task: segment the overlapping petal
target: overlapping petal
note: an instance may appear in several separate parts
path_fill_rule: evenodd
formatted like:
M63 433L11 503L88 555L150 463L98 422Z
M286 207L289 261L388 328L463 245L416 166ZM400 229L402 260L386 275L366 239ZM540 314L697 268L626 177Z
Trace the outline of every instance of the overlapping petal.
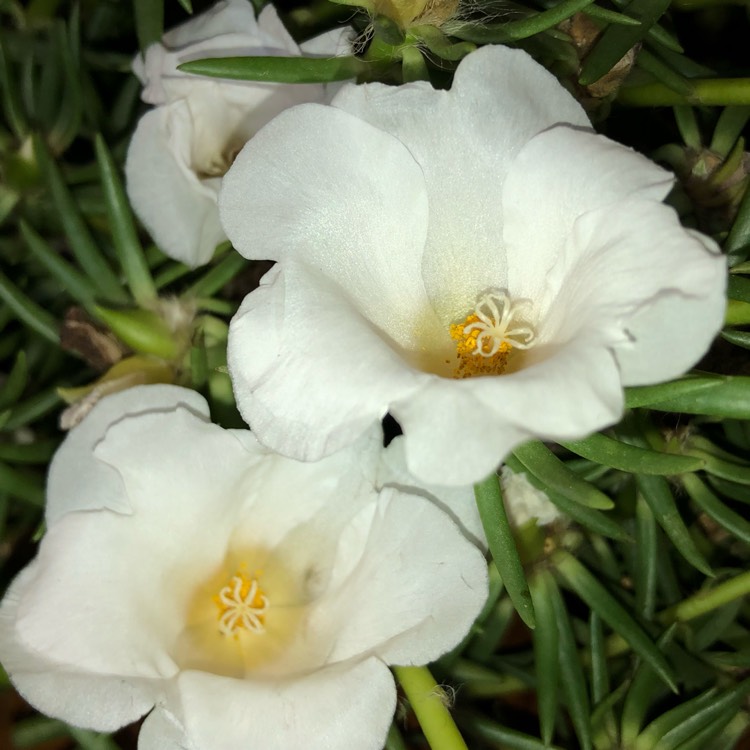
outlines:
M327 96L323 85L282 85L273 83L219 80L183 73L177 66L195 59L241 55L295 56L303 54L282 24L274 7L266 6L256 21L252 4L247 0L227 0L164 35L162 43L152 45L134 61L134 70L144 84L143 100L159 106L141 118L129 148L126 164L127 191L135 211L164 253L193 267L209 261L218 243L227 238L218 221L217 194L223 175L240 149L270 119L296 103L324 100ZM346 30L325 34L310 45L311 55L332 55L344 49Z
M430 376L415 369L405 373L399 347L366 319L337 284L314 270L292 262L281 275L273 271L257 291L247 297L231 324L228 358L238 405L246 420L262 438L265 444L288 455L294 453L304 460L316 460L350 443L386 414L395 391L406 398ZM315 362L316 378L310 378L310 367ZM322 349L328 353L325 358L318 357Z
M270 685L266 682L250 680L239 681L198 672L186 672L180 675L177 687L187 738L197 749L234 750L240 747L257 747L266 750L287 750L291 748L329 748L377 750L382 746L395 707L396 695L393 678L384 663L374 656L351 665L334 666Z

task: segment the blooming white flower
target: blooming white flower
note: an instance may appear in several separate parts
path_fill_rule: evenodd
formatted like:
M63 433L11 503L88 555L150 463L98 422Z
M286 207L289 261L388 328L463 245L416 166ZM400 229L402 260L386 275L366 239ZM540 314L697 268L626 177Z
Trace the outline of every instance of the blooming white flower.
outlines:
M261 441L287 455L312 461L350 443L389 411L402 426L408 468L424 482L455 485L484 479L513 447L531 438L571 440L618 421L623 409L623 386L660 382L681 374L702 356L722 322L726 265L712 240L681 228L674 210L660 203L672 186L672 176L634 151L593 133L581 107L559 83L523 51L486 46L461 61L451 91L436 91L423 81L394 88L380 84L345 85L329 106L302 105L282 113L244 148L225 178L219 203L223 225L234 245L246 257L280 261L242 304L230 327L229 362L239 407Z
M387 664L421 664L436 658L459 642L480 610L487 593L485 557L430 500L389 488L377 493L372 484L380 449L376 435L365 436L356 447L310 465L268 453L247 431L225 430L209 422L206 402L194 392L172 386L144 386L105 398L66 439L51 464L48 487L47 530L36 558L13 582L0 608L0 659L20 693L41 711L83 727L110 732L148 713L140 735L139 750L234 750L241 748L381 749L396 704L395 684Z
M141 98L157 107L141 117L130 144L126 162L126 185L133 208L164 253L193 267L209 261L218 243L226 239L218 218L217 197L221 179L238 151L270 119L293 104L323 100L326 95L323 85L295 85L218 80L179 72L176 66L192 60L213 57L258 55L291 56L300 55L331 56L344 51L347 30L337 30L311 40L300 48L285 29L272 5L264 8L257 20L249 0L227 0L165 34L162 43L149 46L143 60L137 56L132 67L145 86Z

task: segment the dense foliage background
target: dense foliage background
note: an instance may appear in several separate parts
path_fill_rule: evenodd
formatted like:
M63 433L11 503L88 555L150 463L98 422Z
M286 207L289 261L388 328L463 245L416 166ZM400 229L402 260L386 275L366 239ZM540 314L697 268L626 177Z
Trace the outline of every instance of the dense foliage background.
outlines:
M424 78L446 87L458 61L480 43L506 43L523 47L553 72L584 103L597 130L670 166L680 178L670 199L686 223L712 235L723 245L731 264L727 328L694 374L674 383L630 390L623 423L601 435L563 446L526 445L507 460L512 469L523 470L567 515L547 528L515 529L515 548L496 555L490 600L467 641L432 667L468 745L473 748L583 748L635 750L726 750L750 746L750 570L750 359L750 199L746 191L750 161L744 139L750 114L749 3L702 0L619 0L510 3L472 0L434 24L400 24L386 3L355 7L315 0L307 4L283 2L282 16L298 41L345 22L357 29L356 59L304 69L292 59L281 61L269 76L284 81L331 80L349 75L393 83ZM64 433L99 395L137 383L174 381L205 393L218 423L240 426L225 368L226 322L269 264L250 263L224 246L209 266L194 271L165 257L134 221L123 190L121 167L130 134L141 111L140 84L130 71L132 56L168 28L210 5L188 0L3 0L0 4L0 176L0 589L30 560L42 533L45 467ZM0 747L100 750L135 747L135 727L105 738L35 714L0 675ZM400 707L387 745L391 750L428 746L406 700ZM234 71L243 78L270 74L252 59ZM188 322L178 333L164 323L177 308Z

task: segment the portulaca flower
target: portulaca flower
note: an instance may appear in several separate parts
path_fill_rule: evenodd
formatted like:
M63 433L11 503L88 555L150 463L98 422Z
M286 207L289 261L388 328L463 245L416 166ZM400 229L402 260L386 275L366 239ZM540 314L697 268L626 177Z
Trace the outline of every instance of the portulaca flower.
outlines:
M421 664L440 656L463 638L486 598L486 566L483 555L430 500L393 489L375 490L372 483L380 448L374 431L352 448L314 464L299 463L268 452L246 431L227 431L209 422L206 402L194 392L172 386L144 386L105 398L68 436L52 462L48 484L47 531L36 558L13 582L0 608L0 659L20 693L41 711L79 726L110 732L148 713L139 740L139 750L234 750L238 748L347 750L382 747L396 702L395 684L387 664Z
M226 239L218 218L217 197L221 179L239 150L261 127L282 110L300 102L323 101L326 95L323 85L296 85L219 80L181 73L176 66L195 59L234 56L292 56L306 54L329 57L344 51L348 30L337 30L313 39L300 49L282 24L273 5L264 7L257 20L249 0L226 0L165 34L162 43L149 46L142 61L139 55L134 62L134 71L144 84L142 99L157 106L140 119L130 145L126 163L127 191L134 210L162 250L171 257L194 267L209 261L218 243Z
M722 322L726 266L712 240L682 228L674 211L660 203L672 186L672 176L644 157L593 132L581 107L559 83L523 51L486 46L461 61L451 91L436 91L423 81L394 88L377 83L344 86L330 106L302 105L280 114L243 149L225 179L219 203L223 225L234 245L245 257L280 261L242 305L231 326L228 360L240 409L261 442L287 455L311 461L348 445L389 411L402 427L407 465L423 482L455 485L484 479L513 447L531 438L573 440L619 420L623 409L623 386L660 382L681 374L702 356Z

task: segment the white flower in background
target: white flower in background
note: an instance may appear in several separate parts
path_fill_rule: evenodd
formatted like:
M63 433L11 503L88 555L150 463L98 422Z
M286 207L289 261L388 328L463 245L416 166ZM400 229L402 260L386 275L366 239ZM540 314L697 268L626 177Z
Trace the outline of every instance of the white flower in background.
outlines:
M500 474L500 478L505 508L515 526L520 527L533 520L540 526L545 526L555 521L563 515L559 509L549 499L546 493L536 488L529 480L525 473L515 473L508 466L503 466Z
M423 81L394 88L380 84L344 85L330 106L302 105L282 113L244 148L225 178L219 204L223 225L234 245L245 257L280 261L242 304L230 327L229 363L239 407L260 441L289 456L312 461L350 443L388 412L401 424L408 469L426 483L456 485L483 480L513 447L531 438L573 440L618 421L623 411L623 386L660 382L681 374L703 355L723 320L725 263L712 240L682 228L674 211L660 203L672 187L672 176L634 151L593 133L582 109L549 73L522 51L486 46L463 59L450 91L436 91Z
M127 190L133 208L160 248L171 257L194 267L209 261L217 244L227 239L218 220L217 197L221 179L242 146L268 121L285 109L300 102L323 101L326 96L323 85L296 85L219 80L181 73L176 66L195 59L232 56L292 56L304 54L327 57L344 52L348 30L337 30L318 37L300 48L285 29L272 5L264 8L257 20L249 0L224 0L205 13L166 33L161 44L150 45L143 60L138 55L133 69L144 84L142 99L157 106L140 119L130 145L126 163Z
M374 430L354 447L314 464L299 463L268 452L246 431L227 431L209 422L206 403L197 393L172 386L145 386L107 397L68 436L51 464L48 487L47 531L35 560L14 580L0 608L0 659L20 693L41 711L79 726L110 732L146 714L138 749L234 750L238 748L348 750L381 748L397 702L394 680L386 664L423 664L438 657L460 641L481 609L487 589L485 557L431 501L393 489L374 490L372 482L381 448Z

